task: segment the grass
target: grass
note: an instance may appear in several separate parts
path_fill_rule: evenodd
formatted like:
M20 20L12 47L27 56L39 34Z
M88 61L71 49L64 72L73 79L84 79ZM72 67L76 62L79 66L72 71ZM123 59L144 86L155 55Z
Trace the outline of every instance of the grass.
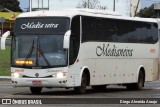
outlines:
M6 50L0 50L0 76L10 76L10 47L6 47Z

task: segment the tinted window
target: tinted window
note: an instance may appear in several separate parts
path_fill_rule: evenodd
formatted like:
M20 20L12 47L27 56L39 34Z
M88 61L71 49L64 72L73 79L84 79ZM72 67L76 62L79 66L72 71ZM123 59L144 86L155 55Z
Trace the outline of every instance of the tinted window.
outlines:
M132 21L123 20L109 19L99 18L87 17L83 17L82 22L82 27L83 31L82 42L91 41L114 42L131 43L156 43L158 40L158 25L155 23L144 22Z
M80 16L77 16L72 19L71 28L72 33L71 34L70 42L69 57L69 62L70 66L72 63L73 65L76 60L78 55L80 42Z

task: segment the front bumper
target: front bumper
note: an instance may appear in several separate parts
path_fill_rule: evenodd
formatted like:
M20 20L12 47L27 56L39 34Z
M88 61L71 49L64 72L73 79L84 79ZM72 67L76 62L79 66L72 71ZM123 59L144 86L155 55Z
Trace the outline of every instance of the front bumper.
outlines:
M16 87L70 87L68 83L70 82L66 79L68 78L15 78L13 77L11 78L13 86ZM33 84L33 81L40 81L40 84Z

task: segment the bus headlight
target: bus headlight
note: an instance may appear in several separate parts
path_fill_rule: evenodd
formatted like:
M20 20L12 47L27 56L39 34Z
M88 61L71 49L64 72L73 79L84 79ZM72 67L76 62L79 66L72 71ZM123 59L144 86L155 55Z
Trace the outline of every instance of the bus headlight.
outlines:
M67 72L58 72L57 74L57 78L65 78L63 77L67 76Z
M16 72L15 72L10 75L13 77L18 78L22 77L22 75Z

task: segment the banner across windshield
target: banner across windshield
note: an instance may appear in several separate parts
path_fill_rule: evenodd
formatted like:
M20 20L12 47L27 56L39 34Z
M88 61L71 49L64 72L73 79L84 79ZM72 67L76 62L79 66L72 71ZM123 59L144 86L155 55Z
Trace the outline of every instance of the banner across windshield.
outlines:
M52 17L46 17L44 18L41 17L37 18L18 18L16 21L16 23L14 29L14 33L17 34L43 34L41 35L46 34L64 34L69 28L69 18Z

